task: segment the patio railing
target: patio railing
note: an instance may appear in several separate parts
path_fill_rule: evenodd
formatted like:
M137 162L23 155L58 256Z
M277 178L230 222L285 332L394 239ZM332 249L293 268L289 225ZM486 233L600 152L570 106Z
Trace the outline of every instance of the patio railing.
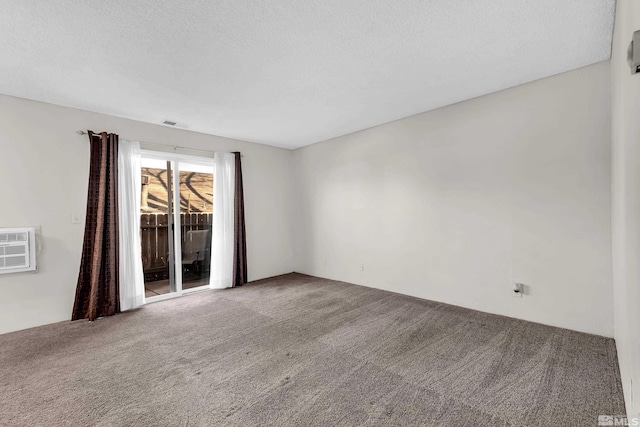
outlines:
M143 268L146 278L150 275L157 276L159 280L165 274L168 276L169 237L168 214L155 214L141 214L141 239ZM184 247L185 239L188 231L193 230L211 230L212 220L212 213L193 213L191 214L181 214L181 230L182 246Z

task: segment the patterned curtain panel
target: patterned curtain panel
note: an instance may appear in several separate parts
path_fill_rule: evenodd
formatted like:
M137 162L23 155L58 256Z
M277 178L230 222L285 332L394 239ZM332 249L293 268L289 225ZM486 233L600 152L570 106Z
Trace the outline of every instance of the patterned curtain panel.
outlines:
M105 133L95 134L91 131L88 132L91 146L89 185L88 189L86 222L82 257L73 311L72 320L85 319L94 320L99 317L109 316L120 312L119 291L118 201L118 135Z
M241 153L235 151L235 164L234 207L234 258L233 262L234 270L232 286L238 286L247 283L247 262L246 241L245 218L244 206L243 185L241 161Z

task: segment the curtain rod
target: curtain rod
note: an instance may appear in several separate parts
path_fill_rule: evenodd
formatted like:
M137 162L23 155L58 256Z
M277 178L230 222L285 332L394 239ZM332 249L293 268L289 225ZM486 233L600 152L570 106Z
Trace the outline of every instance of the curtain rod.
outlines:
M185 147L181 146L154 143L142 141L136 141L143 144L148 145L167 148L171 148L175 150L180 149L203 152L210 154L215 154L215 151L201 149ZM83 130L79 130L75 132L79 135L88 135L88 132ZM241 154L241 157L244 157L244 154Z

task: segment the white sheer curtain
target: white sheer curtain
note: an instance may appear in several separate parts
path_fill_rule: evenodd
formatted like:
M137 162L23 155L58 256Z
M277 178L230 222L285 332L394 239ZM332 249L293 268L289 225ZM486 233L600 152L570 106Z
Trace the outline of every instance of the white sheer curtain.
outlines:
M139 143L120 139L118 150L118 204L119 226L119 255L120 307L122 311L128 310L144 304L145 300L143 271L141 253L140 228L141 178L141 159Z
M216 153L214 157L213 214L211 258L211 268L210 287L216 289L232 287L233 269L234 229L234 204L235 156L231 153Z

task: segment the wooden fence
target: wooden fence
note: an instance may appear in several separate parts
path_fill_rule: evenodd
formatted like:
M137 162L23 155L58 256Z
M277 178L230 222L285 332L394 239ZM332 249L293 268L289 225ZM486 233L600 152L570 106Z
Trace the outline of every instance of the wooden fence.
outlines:
M146 277L153 275L158 280L162 279L165 274L168 276L169 260L169 229L168 222L169 218L167 214L141 214L141 238L143 269ZM193 213L191 214L181 214L181 233L182 245L184 246L186 236L188 231L193 230L211 230L212 222L212 213Z

